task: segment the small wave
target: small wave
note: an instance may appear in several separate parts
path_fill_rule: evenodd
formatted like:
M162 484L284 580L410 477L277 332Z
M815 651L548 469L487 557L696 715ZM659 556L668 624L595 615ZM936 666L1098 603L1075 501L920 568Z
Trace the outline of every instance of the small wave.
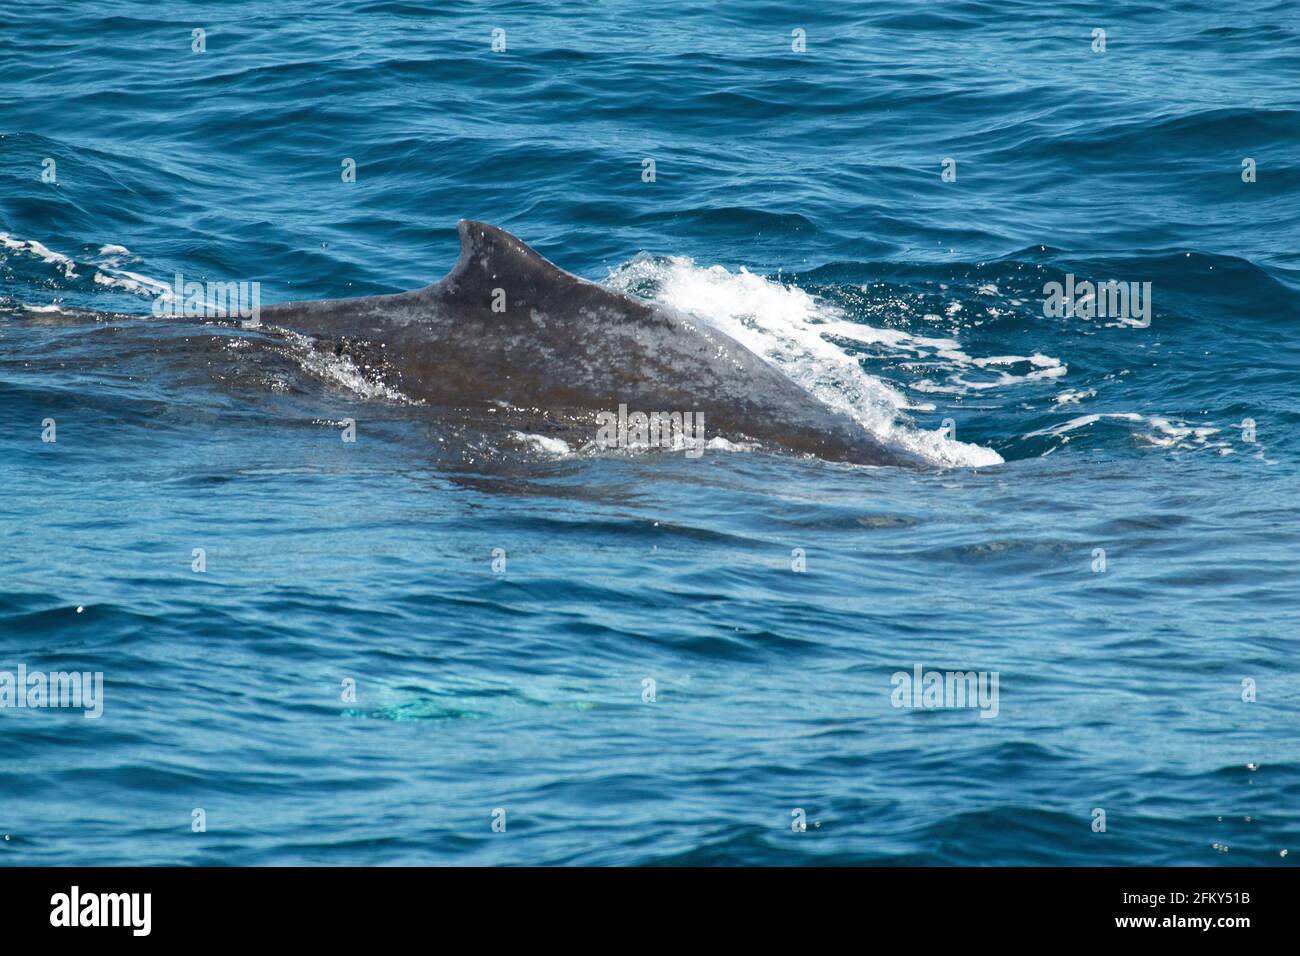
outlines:
M1064 422L1028 433L1025 438L1044 437L1060 437L1064 443L1070 441L1070 433L1103 420L1132 423L1147 430L1135 433L1138 439L1153 446L1164 448L1175 448L1187 450L1212 449L1222 455L1231 454L1233 450L1231 443L1214 439L1222 430L1209 425L1197 426L1176 422L1161 416L1144 415L1134 412L1111 412L1089 414L1075 417Z
M882 329L849 321L829 321L819 324L822 333L868 345L883 345L912 359L934 358L946 363L951 373L943 384L927 377L909 385L915 392L959 394L1064 376L1069 370L1059 359L1039 353L1027 356L1009 355L974 357L965 352L957 340L914 335L900 329ZM995 369L996 377L979 380L969 378L966 371ZM996 367L1010 367L1016 365L1029 366L1025 374L1013 374Z
M136 273L123 270L118 271L102 268L94 274L93 280L96 284L124 290L131 293L153 297L160 297L166 301L175 300L175 294L171 287L164 283Z
M37 240L24 240L16 238L6 233L0 233L0 246L18 252L23 252L38 257L46 264L54 265L61 270L65 278L71 279L76 278L75 263L70 257L53 251Z
M39 240L18 238L6 233L0 233L0 247L39 259L43 264L55 266L66 280L75 280L83 278L78 268L94 272L90 277L93 284L152 298L160 297L170 301L176 297L168 283L122 268L123 261L138 259L126 247L118 244L105 244L100 247L95 258L87 261L79 261L68 255L52 250Z

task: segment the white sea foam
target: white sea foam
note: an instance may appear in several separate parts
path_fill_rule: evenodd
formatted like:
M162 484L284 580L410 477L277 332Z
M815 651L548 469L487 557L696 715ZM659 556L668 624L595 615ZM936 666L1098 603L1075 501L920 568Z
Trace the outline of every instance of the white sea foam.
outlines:
M120 264L123 259L135 258L126 247L114 244L107 244L100 247L98 255L101 261L89 264L96 268L92 281L99 285L120 289L151 298L161 294L165 297L170 297L170 287L167 283L121 268ZM67 279L78 278L77 262L67 255L51 250L39 241L16 238L6 233L0 233L0 247L39 258L43 263L56 266Z
M685 258L655 259L641 255L613 272L607 284L621 291L648 290L656 301L690 315L730 335L828 405L854 418L867 430L888 443L904 447L937 464L952 466L983 466L1003 462L995 451L978 445L954 441L939 433L917 429L900 417L910 404L900 391L863 371L857 360L826 337L835 336L913 350L945 350L959 354L960 344L950 339L915 338L897 330L877 329L850 322L840 310L799 288L740 269L736 273L719 266L704 268Z
M17 239L6 233L0 233L0 246L14 251L23 252L40 258L44 263L54 265L60 268L66 278L76 278L74 260L60 253L54 252L38 241Z
M750 442L733 442L719 435L707 440L705 444L706 449L727 452L748 452L758 450L762 447L758 443Z
M1097 395L1095 388L1091 388L1082 390L1067 389L1058 394L1055 399L1055 407L1057 408L1069 405L1080 404L1084 399L1094 397Z
M1070 433L1107 419L1132 423L1136 426L1134 434L1138 440L1157 447L1186 449L1190 450L1204 448L1216 449L1221 454L1229 454L1232 450L1229 442L1212 440L1222 430L1209 426L1197 426L1175 422L1160 416L1143 415L1135 412L1115 412L1090 414L1076 417L1049 427L1028 433L1025 437L1062 437L1063 443L1070 440Z
M517 431L510 433L514 439L525 445L531 450L544 454L560 457L565 457L572 454L572 450L567 442L561 439L537 434L530 434Z
M414 403L409 397L372 376L368 376L352 362L348 355L337 355L317 349L309 337L293 332L287 332L286 336L292 347L294 355L305 370L325 380L348 389L365 399L381 398L406 403Z
M161 297L166 301L172 301L175 297L170 285L140 274L124 270L117 270L102 266L94 275L93 281L97 284L120 289L152 298Z

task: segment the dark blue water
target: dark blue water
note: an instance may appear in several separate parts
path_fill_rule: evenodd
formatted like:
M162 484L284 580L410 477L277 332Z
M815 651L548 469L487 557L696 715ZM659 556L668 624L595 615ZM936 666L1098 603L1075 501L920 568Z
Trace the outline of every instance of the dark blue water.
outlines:
M0 709L0 862L11 864L508 864L531 863L1290 864L1300 855L1299 406L1300 12L1294 4L887 3L880 4L390 3L294 2L8 5L0 24L0 670L103 672L103 717L71 709ZM683 309L738 336L818 395L942 466L922 471L843 466L752 451L622 457L457 446L456 435L348 363L272 333L148 317L157 283L186 278L261 282L264 302L412 290L451 268L461 216L501 224L577 274ZM1044 316L1044 285L1067 277L1152 283L1150 323ZM997 709L894 707L892 674L923 670L997 672Z

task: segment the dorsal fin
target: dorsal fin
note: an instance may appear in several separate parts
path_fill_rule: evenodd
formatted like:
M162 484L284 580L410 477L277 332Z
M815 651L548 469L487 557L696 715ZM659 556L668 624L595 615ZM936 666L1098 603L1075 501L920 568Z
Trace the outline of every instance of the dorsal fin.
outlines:
M433 287L445 295L480 294L485 288L502 287L507 283L535 287L541 282L575 278L543 257L519 239L502 229L485 223L471 220L460 220L458 224L460 243L460 257L451 272Z

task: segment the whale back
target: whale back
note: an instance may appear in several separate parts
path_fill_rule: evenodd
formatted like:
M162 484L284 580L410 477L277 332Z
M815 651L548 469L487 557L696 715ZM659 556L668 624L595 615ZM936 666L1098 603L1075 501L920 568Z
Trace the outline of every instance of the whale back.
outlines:
M761 442L837 460L915 463L909 455L883 447L856 422L824 405L763 359L721 331L671 309L616 292L561 270L506 230L468 219L459 223L460 256L445 278L423 289L396 295L290 304L263 309L263 322L343 344L352 353L363 352L385 369L392 385L428 405L460 409L489 407L527 418L528 427L579 441L595 438L598 412L630 411L704 414L706 435Z

